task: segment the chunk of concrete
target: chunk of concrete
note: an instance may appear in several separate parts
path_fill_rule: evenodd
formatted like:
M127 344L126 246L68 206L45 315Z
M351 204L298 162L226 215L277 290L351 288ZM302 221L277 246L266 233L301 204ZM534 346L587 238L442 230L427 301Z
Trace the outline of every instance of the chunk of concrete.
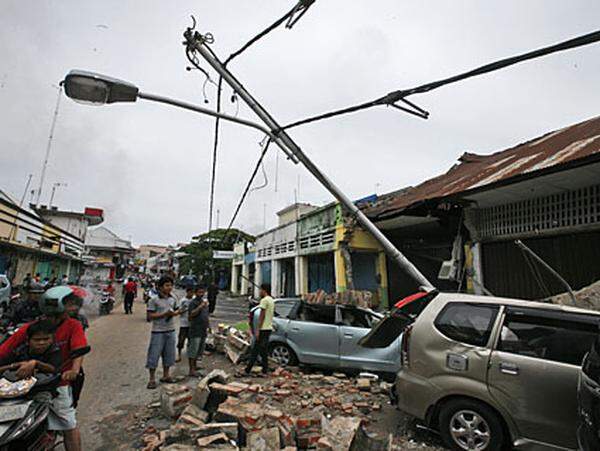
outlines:
M248 433L247 438L247 446L249 450L258 451L279 451L281 447L279 432L278 428L266 428L261 430Z
M202 409L206 409L207 404L211 395L211 392L209 386L213 383L219 383L226 384L230 376L225 371L218 369L212 371L199 382L194 391L191 403Z
M207 422L209 416L208 412L201 409L195 405L190 403L185 408L182 412L177 421L176 424L186 424L197 427L202 426Z
M357 434L361 426L361 419L357 417L336 417L331 420L328 420L323 416L322 421L323 440L321 440L321 449L329 449L333 451L349 451L351 450Z
M181 384L166 384L161 387L160 397L161 407L164 414L172 418L177 418L192 399L192 393L189 387Z

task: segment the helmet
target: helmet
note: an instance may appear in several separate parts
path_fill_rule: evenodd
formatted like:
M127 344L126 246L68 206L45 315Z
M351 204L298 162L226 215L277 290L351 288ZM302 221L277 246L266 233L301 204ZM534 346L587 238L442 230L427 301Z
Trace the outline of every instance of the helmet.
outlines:
M58 286L48 289L42 296L39 302L40 310L47 315L57 315L65 312L64 300L69 296L77 297L74 290L69 286Z

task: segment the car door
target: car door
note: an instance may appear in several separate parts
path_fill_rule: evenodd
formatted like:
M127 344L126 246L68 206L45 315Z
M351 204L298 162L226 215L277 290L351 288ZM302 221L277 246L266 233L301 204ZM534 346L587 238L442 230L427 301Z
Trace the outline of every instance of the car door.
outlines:
M297 354L300 363L324 365L332 368L339 366L339 327L336 323L336 305L313 305L302 302L294 317L290 319L286 331L286 339Z
M358 343L360 346L373 349L378 348L385 348L391 345L402 333L407 327L414 323L416 319L419 315L439 293L436 289L429 292L419 292L405 298L396 303L391 311L386 313L384 317L372 327L370 331L360 339Z
M496 345L492 352L488 369L488 385L490 394L513 418L520 430L520 435L529 440L570 448L576 448L577 398L577 383L580 366L584 356L592 345L597 331L597 317L578 313L507 306Z
M370 312L362 309L351 307L339 306L340 313L339 317L341 321L339 329L340 339L340 365L342 368L357 369L368 371L374 371L397 372L400 366L399 340L397 339L388 347L376 349L371 349L360 346L358 341L368 334L371 328L381 318Z

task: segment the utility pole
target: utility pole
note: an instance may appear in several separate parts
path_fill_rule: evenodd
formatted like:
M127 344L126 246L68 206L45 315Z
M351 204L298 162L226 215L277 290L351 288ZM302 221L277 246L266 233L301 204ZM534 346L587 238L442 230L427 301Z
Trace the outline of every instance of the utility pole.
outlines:
M289 135L281 127L276 121L228 70L207 45L204 36L188 27L184 34L188 50L198 52L203 58L231 87L266 125L274 136L278 137L274 141L286 154L290 153L335 197L366 231L370 233L380 244L388 256L413 278L419 285L431 291L434 287L420 271L410 262L344 193L313 163Z
M58 89L58 95L53 117L49 136L47 144L46 151L41 173L39 185L37 192L36 200L35 204L39 207L44 181L51 148L57 118L61 99L62 95L62 83Z

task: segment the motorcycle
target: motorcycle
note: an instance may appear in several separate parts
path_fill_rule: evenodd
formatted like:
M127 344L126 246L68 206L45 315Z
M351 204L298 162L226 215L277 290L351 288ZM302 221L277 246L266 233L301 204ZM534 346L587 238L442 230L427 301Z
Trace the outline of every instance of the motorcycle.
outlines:
M103 291L100 298L99 303L99 315L106 315L110 314L114 306L114 297L107 291Z
M14 398L6 398L0 401L0 451L15 451L20 450L43 451L49 451L54 449L58 446L56 433L48 430L47 418L50 411L50 403L52 398L48 390L60 381L61 374L50 374L38 373L35 377L35 382L28 387L24 383ZM91 348L87 346L71 352L69 360L63 364L63 368L74 359L82 356L90 352ZM2 377L11 382L16 379L14 371L10 370L3 373Z

